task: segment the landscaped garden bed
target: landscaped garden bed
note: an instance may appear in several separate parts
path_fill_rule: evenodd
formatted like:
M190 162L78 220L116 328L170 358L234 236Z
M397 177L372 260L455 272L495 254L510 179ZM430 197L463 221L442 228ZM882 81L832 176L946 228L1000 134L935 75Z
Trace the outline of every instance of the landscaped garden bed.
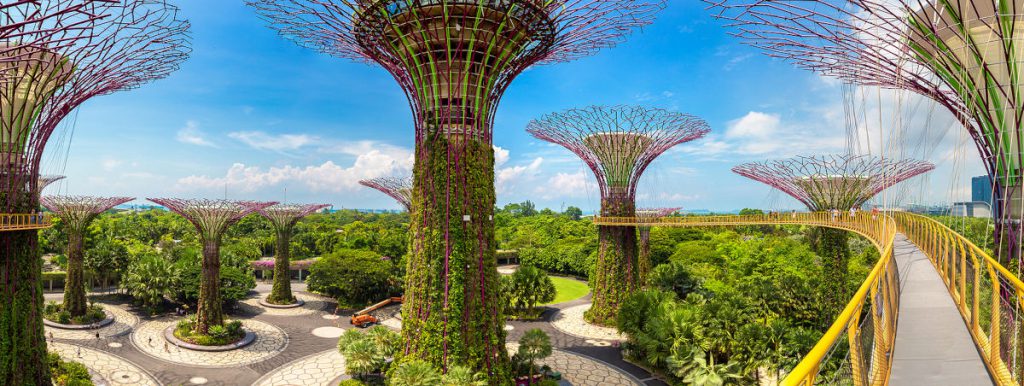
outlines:
M274 303L270 302L267 298L260 298L258 301L259 304L264 307L278 309L284 309L297 308L301 307L306 303L302 300L296 298L293 303L279 304Z
M94 386L93 382L87 368L81 363L63 360L59 354L55 352L49 352L47 356L47 361L49 366L53 384L57 386Z
M55 302L50 302L45 305L44 310L44 324L51 327L76 330L93 329L101 328L113 323L114 318L106 313L101 306L95 305L90 306L84 315L73 317L70 312L64 310L63 305Z
M204 334L194 330L195 321L191 319L180 320L175 326L168 327L164 334L165 339L176 346L197 351L227 351L241 348L255 342L256 335L243 329L240 321L231 321L222 326L211 326L208 333Z

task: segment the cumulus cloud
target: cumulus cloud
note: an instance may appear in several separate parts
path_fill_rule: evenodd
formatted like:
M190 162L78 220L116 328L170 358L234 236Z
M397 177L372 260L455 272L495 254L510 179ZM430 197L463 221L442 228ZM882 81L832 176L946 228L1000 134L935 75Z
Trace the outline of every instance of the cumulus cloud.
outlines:
M588 191L588 186L587 179L589 176L584 170L573 173L558 173L548 179L546 184L535 189L535 193L539 194L546 199L551 199L559 197L584 197Z
M177 181L179 189L191 191L229 188L243 192L252 192L267 188L288 184L304 186L315 192L336 192L354 191L360 188L359 180L394 174L407 173L412 163L412 154L409 150L380 144L379 148L372 148L358 155L352 165L347 167L328 161L320 165L271 167L249 166L242 163L235 163L227 171L224 176L214 177L203 175L195 175L182 178Z
M199 128L199 124L195 121L187 121L185 127L178 130L176 137L177 141L188 144L210 147L216 147L216 145L208 140L203 132Z
M510 157L510 151L502 148L498 146L494 146L495 158L495 167L498 168L502 167L503 165L507 163Z
M536 157L530 164L513 166L505 168L500 168L496 169L496 190L500 193L507 193L516 185L527 185L532 184L532 182L541 171L541 167L544 162L543 157ZM505 151L506 155L509 152Z
M238 140L255 149L281 152L291 150L296 150L302 147L316 142L318 138L313 136L302 134L287 134L273 135L260 131L240 131L227 134L229 137Z
M770 114L752 111L746 115L738 119L731 122L726 132L725 137L730 139L745 138L749 138L760 139L767 138L778 132L781 121L781 117L777 114Z

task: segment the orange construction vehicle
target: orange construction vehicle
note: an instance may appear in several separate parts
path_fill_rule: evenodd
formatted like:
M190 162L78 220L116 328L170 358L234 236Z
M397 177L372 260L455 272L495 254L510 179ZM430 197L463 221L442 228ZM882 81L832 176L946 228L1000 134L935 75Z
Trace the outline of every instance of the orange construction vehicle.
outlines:
M372 312L395 303L401 304L403 297L391 297L368 307L355 313L350 319L350 323L355 326L362 328L364 328L380 322L379 319L372 315Z

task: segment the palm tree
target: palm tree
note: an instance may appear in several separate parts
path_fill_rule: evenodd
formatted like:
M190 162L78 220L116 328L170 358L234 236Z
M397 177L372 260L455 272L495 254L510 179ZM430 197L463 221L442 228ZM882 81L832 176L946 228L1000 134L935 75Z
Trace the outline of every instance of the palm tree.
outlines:
M162 302L163 298L175 288L178 275L174 265L159 256L148 255L141 258L131 265L126 273L121 285L132 296L148 307L151 311Z
M532 329L527 331L519 341L520 345L516 354L521 358L528 361L530 365L530 373L529 382L532 384L534 377L534 372L536 368L535 361L546 358L551 355L553 351L549 336L540 329Z
M681 378L685 384L697 386L723 386L727 380L742 378L734 369L731 363L723 365L714 363L714 357L699 349L694 349L689 356L673 354L668 360L669 368L672 369L674 375Z
M441 383L441 377L436 369L428 363L421 360L414 360L402 363L391 372L389 378L389 386L436 386Z
M487 381L485 376L481 373L475 373L467 367L455 365L449 368L448 373L442 376L442 386L487 386Z
M370 329L366 335L367 338L375 344L380 355L385 359L394 357L402 347L402 340L401 335L383 326L378 325Z

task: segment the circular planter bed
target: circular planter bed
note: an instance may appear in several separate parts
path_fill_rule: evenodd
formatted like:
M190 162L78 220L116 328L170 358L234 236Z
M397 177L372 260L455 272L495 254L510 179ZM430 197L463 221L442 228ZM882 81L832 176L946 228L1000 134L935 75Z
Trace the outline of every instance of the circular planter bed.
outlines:
M111 314L106 314L106 317L100 321L88 324L64 324L56 322L43 318L44 325L55 328L69 330L86 330L97 329L108 326L114 322L114 318Z
M221 352L234 350L242 348L254 342L256 338L256 334L246 330L243 338L236 342L227 345L215 346L208 346L193 344L182 340L175 336L174 331L176 326L172 325L164 330L164 338L170 343L178 347L196 351L213 352Z
M258 302L261 306L269 308L278 309L286 309L297 308L301 307L306 303L300 299L296 299L296 303L290 304L280 305L267 302L265 298L260 298Z

